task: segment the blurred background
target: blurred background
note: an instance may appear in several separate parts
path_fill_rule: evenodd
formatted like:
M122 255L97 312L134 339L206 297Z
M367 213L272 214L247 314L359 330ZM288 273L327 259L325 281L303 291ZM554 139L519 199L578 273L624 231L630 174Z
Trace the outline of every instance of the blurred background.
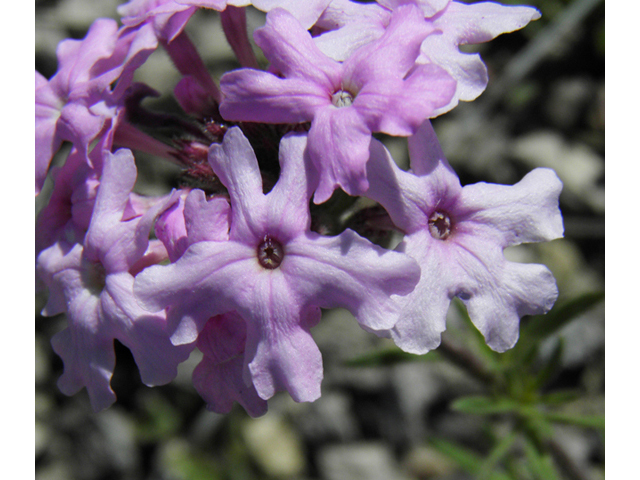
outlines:
M464 185L480 181L513 184L535 167L553 167L565 185L560 201L565 221L565 238L548 243L511 248L505 253L513 261L544 263L553 271L561 291L557 306L547 318L525 318L522 322L522 337L514 351L500 356L487 350L458 304L452 304L442 347L421 357L401 353L390 343L363 331L347 311L328 311L312 333L323 354L325 376L320 399L312 404L295 404L285 392L271 398L267 415L253 420L238 406L227 416L209 413L191 383L191 372L201 357L195 351L170 386L151 388L142 385L130 352L116 341L117 364L112 384L119 401L106 411L93 414L85 391L67 398L55 386L63 365L51 348L49 339L66 325L64 316L45 318L39 315L47 295L36 294L35 467L37 480L241 480L264 479L327 480L604 479L604 471L604 242L605 8L602 0L531 0L526 3L539 9L543 17L520 31L499 37L490 43L464 48L469 52L480 52L489 70L489 87L477 101L462 104L433 122L444 151ZM36 0L36 69L48 78L56 72L55 47L64 38L82 38L95 17L117 17L118 0ZM186 28L215 77L237 66L214 11L199 11ZM157 105L171 104L171 93L180 76L160 48L139 71L137 77L163 94ZM168 190L178 169L170 164L138 155L140 178L137 191L150 194ZM385 139L395 159L407 162L406 139ZM252 29L262 24L264 15L254 10L248 17ZM48 185L36 201L36 212L46 201ZM64 150L55 161L64 161Z

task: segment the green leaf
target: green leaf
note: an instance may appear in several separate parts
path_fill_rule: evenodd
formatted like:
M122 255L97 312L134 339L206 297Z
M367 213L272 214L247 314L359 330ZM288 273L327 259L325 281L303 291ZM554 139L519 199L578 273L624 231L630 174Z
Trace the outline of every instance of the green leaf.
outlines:
M560 371L561 367L562 356L564 351L564 343L562 339L558 339L558 340L550 358L536 376L532 387L537 390L541 389L546 384Z
M555 434L553 426L546 418L539 408L532 406L526 406L520 409L521 416L526 419L525 425L530 437L535 439L539 444L541 444L548 439L552 438Z
M594 292L584 294L556 306L549 312L545 315L532 316L520 329L520 337L517 344L508 354L509 359L515 363L522 363L524 358L532 358L532 349L536 349L540 341L552 335L573 321L599 303L604 299L604 292Z
M587 311L599 303L604 299L604 292L594 292L584 294L555 307L545 315L532 316L521 331L521 337L530 337L534 339L543 339L555 333Z
M465 413L480 415L487 415L519 411L520 407L518 403L508 398L496 398L484 396L469 396L455 400L451 406L453 410Z
M563 390L554 392L540 396L539 403L547 405L559 405L573 401L580 397L580 392L573 390Z
M141 440L150 442L162 439L170 438L179 430L181 423L181 419L180 412L176 411L175 407L164 397L154 392L146 395L142 397L142 408L146 415L138 421L136 427L137 435Z
M491 473L495 471L497 466L507 455L511 449L517 438L516 432L510 432L509 434L502 438L498 444L494 447L489 455L482 465L478 475L478 480L487 480L491 477Z
M605 417L598 415L586 415L582 416L562 414L561 413L545 412L544 417L548 420L557 423L567 424L584 427L605 430Z
M480 331L476 327L471 320L466 307L462 301L459 298L455 297L452 302L452 303L459 315L465 323L476 348L477 352L483 356L485 360L487 360L492 367L496 366L500 355L488 346L484 337Z
M551 458L548 454L541 454L536 447L533 441L525 436L524 449L525 455L533 473L538 480L560 480L560 476L555 467Z
M421 355L411 354L403 351L398 348L390 348L392 349L379 350L346 360L344 363L347 366L357 367L374 366L388 366L402 363L420 361L434 361L439 359L437 353L432 351L425 355Z
M466 448L445 440L436 438L430 440L431 445L459 465L461 469L473 475L479 474L483 466L483 461L482 456ZM492 472L485 480L513 480L511 477L501 472Z

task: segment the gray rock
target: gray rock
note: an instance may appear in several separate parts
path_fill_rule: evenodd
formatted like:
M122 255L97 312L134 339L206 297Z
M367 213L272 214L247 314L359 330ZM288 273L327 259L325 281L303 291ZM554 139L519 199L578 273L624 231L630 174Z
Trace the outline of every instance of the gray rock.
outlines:
M585 203L598 213L604 212L604 187L597 185L604 173L604 161L598 154L584 144L567 142L561 135L553 131L544 130L528 134L519 138L513 142L513 156L533 168L546 167L554 169L564 184L563 193L565 198Z
M245 421L242 426L242 434L248 449L256 461L267 474L274 477L290 477L302 474L306 464L304 456L302 442L297 432L281 417L275 414L270 414L256 419Z
M569 128L575 125L584 114L588 105L593 99L595 87L588 79L578 77L559 80L552 86L551 91L546 100L545 108L549 121L556 126L560 128Z
M321 450L318 456L318 464L323 480L402 480L410 478L401 472L388 446L382 443L360 443L345 445L332 445Z
M319 399L293 414L293 419L303 435L313 442L340 441L347 441L355 439L360 432L352 413L352 405L348 396L339 392L325 392Z

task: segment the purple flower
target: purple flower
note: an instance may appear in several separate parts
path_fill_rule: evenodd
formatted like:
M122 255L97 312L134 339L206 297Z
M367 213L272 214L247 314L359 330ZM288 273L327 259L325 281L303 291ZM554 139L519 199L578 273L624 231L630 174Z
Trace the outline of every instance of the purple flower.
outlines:
M432 31L416 7L399 7L381 38L359 49L342 64L327 57L318 50L308 32L286 11L277 9L268 13L266 26L256 31L254 37L271 63L272 73L249 69L242 69L225 74L220 81L224 99L219 109L226 120L277 123L311 122L308 145L311 160L321 174L314 198L315 203L325 202L339 185L351 195L362 194L368 187L365 165L369 155L368 149L372 132L382 132L398 136L410 136L434 110L449 102L456 83L441 69L433 65L414 66L420 43Z
M134 275L146 266L159 260L164 250L158 241L149 246L149 231L153 221L164 205L159 201L143 215L127 219L131 201L130 195L136 179L136 168L130 150L120 150L113 154L107 153L90 224L83 243L71 244L62 239L46 249L39 255L37 263L38 271L49 289L49 300L42 314L51 315L66 312L69 326L52 338L53 349L64 361L64 372L57 383L62 392L70 396L86 386L94 411L106 408L115 401L115 396L109 385L115 362L113 340L117 339L130 349L138 365L143 382L148 385L166 384L175 377L177 365L189 356L190 346L173 347L166 332L166 318L164 313L150 314L138 306L133 295Z
M413 292L407 296L398 322L387 334L404 350L414 353L423 353L438 346L441 332L445 330L445 318L451 299L457 295L466 305L471 319L493 350L503 351L512 347L517 341L519 318L524 315L545 313L552 307L557 296L557 288L551 272L542 265L512 263L503 257L504 248L526 242L548 241L563 236L563 224L557 201L563 184L551 169L535 169L514 186L480 183L463 187L445 159L429 122L425 123L415 135L409 139L412 173L401 171L380 142L372 142L368 173L371 183L367 196L382 204L397 227L406 233L399 249L417 260L422 270L421 279Z
M378 3L369 3L365 4L350 0L333 0L315 24L315 31L319 33L314 37L314 41L321 51L335 60L344 61L357 49L381 37L389 23L393 10L403 5L412 4L419 8L426 18L431 17L446 6L450 0L378 0Z
M523 6L505 6L491 2L485 2L469 4L451 1L447 7L431 19L433 27L443 33L439 35L432 35L426 38L421 47L421 54L417 61L419 63L434 63L446 69L457 81L456 92L450 103L435 112L434 117L452 109L461 101L473 101L486 89L488 81L487 68L478 53L464 53L458 48L462 45L471 45L487 42L504 33L512 32L524 28L529 22L540 18L540 13L535 8Z
M144 23L151 25L157 38L168 41L172 40L181 33L189 19L197 11L197 6L192 5L187 2L182 2L178 0L132 0L127 3L119 6L117 9L122 18L122 23L127 26L135 26ZM214 2L216 6L220 6L219 10L225 9L226 4L226 0L219 0Z
M230 210L228 201L224 198L214 198L207 200L202 190L192 190L191 192L180 195L174 204L170 205L161 215L156 223L155 230L156 235L163 243L167 250L171 262L177 261L191 244L203 241L224 241L228 240Z
M227 6L241 7L252 5L256 8L266 12L276 8L283 8L289 11L308 29L312 26L331 0L311 0L303 2L296 0L132 0L118 7L118 12L122 17L123 25L134 26L146 22L152 25L158 38L170 42L182 32L186 24L198 8L208 8L221 12L225 10Z
M432 118L453 109L460 101L472 101L486 89L488 78L487 70L478 53L464 53L459 50L460 45L475 44L486 42L501 34L521 29L531 21L539 18L540 14L535 8L519 6L505 6L491 2L468 4L446 0L378 0L378 4L363 5L347 0L334 0L320 18L317 24L324 31L313 39L322 52L336 60L344 60L360 47L381 37L392 13L402 5L413 4L420 8L428 24L435 29L435 33L426 37L422 43L418 64L435 64L445 69L457 82L456 91L449 103L432 113Z
M196 389L207 403L207 409L222 414L230 412L234 402L239 402L252 417L262 416L267 410L267 401L259 397L253 383L245 384L243 379L244 355L246 340L246 323L235 311L210 318L198 337L197 346L203 353L203 359L193 371L193 382Z
M51 159L64 140L69 141L83 154L87 154L89 144L107 127L107 123L114 117L122 95L131 82L134 72L157 46L157 41L149 29L119 30L116 21L109 19L98 19L92 24L84 40L66 40L60 43L57 52L59 67L57 73L49 80L35 71L35 145L36 149L35 168L35 190L37 195L44 182ZM110 85L118 79L117 87L111 92Z
M391 328L395 324L398 305L396 295L405 295L411 291L419 276L418 266L407 256L379 248L348 229L337 237L326 237L310 231L309 201L316 182L310 164L303 159L307 136L300 134L288 134L280 144L281 176L269 194L263 194L262 180L254 152L239 128L235 127L226 132L222 145L212 144L208 160L216 174L229 191L231 206L229 241L202 241L192 244L176 263L165 266L152 266L137 276L135 286L136 297L142 306L152 312L168 308L169 316L178 323L172 341L177 344L193 342L208 320L215 315L235 311L246 321L246 340L243 368L244 384L253 384L260 398L268 399L278 390L287 389L295 401L313 401L319 397L322 374L322 356L308 331L320 320L320 308L344 307L351 311L364 328L378 330Z

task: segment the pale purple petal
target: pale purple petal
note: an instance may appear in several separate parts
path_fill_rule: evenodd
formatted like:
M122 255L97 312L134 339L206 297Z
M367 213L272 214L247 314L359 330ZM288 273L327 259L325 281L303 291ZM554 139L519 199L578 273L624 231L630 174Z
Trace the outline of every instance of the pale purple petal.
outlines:
M287 245L287 254L281 268L289 280L289 288L296 292L310 304L328 308L340 307L347 308L356 318L361 325L373 330L380 330L391 327L397 320L398 306L396 300L398 295L405 295L412 291L420 276L420 270L415 262L408 256L395 252L388 251L372 244L349 229L335 237L326 237L310 232Z
M157 216L165 207L165 203L171 204L179 194L177 191L153 205L144 215L128 220L123 219L129 201L129 197L135 183L137 172L131 150L121 149L114 154L107 152L100 186L98 190L93 217L85 241L85 255L89 258L101 261L108 273L128 271L144 254L148 246L150 230Z
M147 21L153 28L157 37L161 39L169 41L176 37L184 28L189 19L197 9L196 7L172 0L132 0L126 4L120 5L117 9L118 13L122 16L122 23L127 26L135 26Z
M98 190L94 212L86 240L87 255L101 261L104 265L124 272L127 268L122 266L126 254L122 248L111 248L118 244L123 232L123 227L119 228L129 197L136 180L137 172L131 150L121 149L114 154L106 153L101 184Z
M460 45L481 43L486 42L501 34L521 29L531 21L540 18L539 12L534 7L506 6L491 2L468 4L453 1L433 19L433 26L442 32L442 35L431 35L422 43L420 63L433 62L445 68L458 82L456 93L449 104L435 112L434 116L444 113L457 105L458 101L472 101L485 90L488 80L487 70L479 55L462 53L458 50Z
M277 8L281 8L286 10L299 21L303 28L307 30L312 27L332 0L309 0L302 2L298 0L252 0L251 4L256 8L262 11L267 12Z
M338 86L342 69L340 64L321 53L315 45L310 35L290 13L281 9L275 9L267 14L267 20L265 26L255 31L254 38L257 44L271 63L271 68L288 78L303 78L317 84L330 93Z
M36 221L36 233L35 244L37 253L53 244L56 240L63 238L79 243L83 242L86 231L89 226L99 182L97 178L98 173L88 165L86 157L74 148L61 168L54 168L52 175L54 182L54 187L48 204L42 209Z
M331 58L338 61L345 61L355 51L359 48L381 37L385 30L384 23L376 21L370 24L360 23L350 23L338 29L325 32L314 38L314 42L321 52Z
M222 144L212 144L209 150L209 162L214 171L229 192L231 205L231 225L230 238L234 240L251 242L262 235L266 218L266 201L262 191L262 179L255 154L249 142L238 127L233 127L227 131Z
M140 273L135 279L134 292L138 302L145 310L156 312L171 306L169 314L174 330L172 340L174 344L190 343L194 341L208 319L212 316L234 310L234 299L239 293L251 288L253 281L252 276L264 269L257 263L255 247L250 247L229 240L228 242L201 242L191 245L177 262L167 266L153 266Z
M229 239L230 210L228 199L220 197L207 200L202 190L192 190L186 198L184 210L184 218L187 235L190 244L203 241L225 241Z
M52 157L64 140L71 141L84 155L88 152L89 146L106 127L108 123L116 114L120 96L129 85L135 71L155 48L157 44L149 29L119 30L116 21L109 19L99 19L94 22L83 40L66 40L60 43L57 51L59 68L56 74L47 82L36 74L36 190L41 183ZM115 91L110 92L110 85L118 79Z
M470 212L465 218L470 221L491 226L495 241L505 247L527 242L540 242L561 238L564 230L562 217L558 207L558 198L563 184L552 169L537 168L528 174L514 186L479 183L465 187L461 196L461 201Z
M306 154L307 135L291 133L285 136L281 141L279 149L279 157L281 168L279 180L267 196L268 207L268 223L276 227L270 233L276 236L284 244L301 232L309 229L311 221L309 210L309 201L317 184L317 174Z
M431 35L425 39L422 45L422 54L417 63L437 64L446 70L456 81L456 91L449 103L435 111L431 117L435 117L452 109L461 101L471 101L477 98L485 89L488 83L488 74L487 69L479 54L463 53L458 50L458 44L441 35Z
M93 410L97 412L110 406L115 402L116 396L110 386L110 381L115 365L115 354L113 350L113 340L99 336L90 330L81 327L77 329L67 328L53 336L52 341L53 350L60 356L64 363L64 371L57 384L61 392L70 396L79 392L82 388L86 387ZM89 294L75 300L72 306L80 315L91 315L96 309L96 298Z
M321 32L318 36L314 37L314 41L320 50L326 55L338 61L344 61L358 48L381 37L390 21L391 13L377 4L373 3L365 4L344 0L333 0L318 20L316 26Z
M154 52L158 45L158 41L150 26L144 26L133 29L125 29L121 30L113 53L107 62L103 62L101 68L106 71L100 75L100 80L104 82L112 82L118 80L112 94L115 100L111 101L120 101L126 90L131 86L135 72L138 68L144 64L150 55Z
M115 401L115 395L111 389L110 382L115 364L115 356L113 348L113 339L106 325L99 295L85 287L80 269L69 268L55 274L55 281L63 285L67 302L67 316L70 326L52 338L53 349L64 361L64 372L58 382L58 386L65 395L75 395L83 386L87 388L92 407L96 411L106 408Z
M384 145L373 138L370 147L370 158L367 164L367 177L370 183L369 189L363 195L381 204L389 214L395 226L404 232L409 233L426 226L426 222L423 217L426 203L423 199L424 190L423 185L419 178L401 170L397 165Z
M502 34L512 32L524 28L529 22L540 18L540 12L533 7L523 6L507 6L492 2L481 2L469 4L452 1L444 11L434 22L434 26L451 35L455 35L460 44L475 44L487 42Z
M201 332L198 337L197 344L198 349L215 364L224 363L242 354L245 350L246 338L246 322L235 310L227 313L210 318Z
M89 108L81 103L67 103L62 109L56 125L56 136L60 139L71 141L77 148L83 152L88 152L89 145L103 130L108 120L106 116L93 113Z
M54 154L59 148L63 140L55 136L56 124L62 108L64 104L50 87L46 78L36 71L35 74L35 189L36 195L40 192L48 171L49 165Z
M356 97L353 105L372 131L386 133L397 136L408 136L414 134L423 121L431 116L437 108L448 103L455 90L455 80L444 70L435 65L420 65L415 68L408 77L402 80L391 77L382 78L375 82L368 83Z
M402 79L414 65L420 52L420 46L422 42L434 29L429 23L424 21L424 17L414 5L401 6L393 12L390 22L383 35L379 39L364 46L355 51L344 63L344 77L349 79L358 90L362 85L372 81L376 81L380 78L390 78Z
M371 132L363 121L354 107L336 108L331 106L318 111L308 135L308 145L309 153L314 164L320 173L319 185L314 196L314 203L322 203L329 199L336 188L340 187L350 195L358 195L366 191L369 185L366 176L365 167L369 154L368 150L371 139Z
M390 332L390 336L399 347L405 351L416 354L424 354L430 350L434 349L440 344L441 334L446 328L446 317L452 297L456 294L455 287L460 280L460 269L447 257L447 253L430 234L428 230L420 230L404 238L406 241L400 244L399 249L417 261L423 273L414 291L403 299L402 309L397 322Z
M130 350L140 371L142 382L149 386L164 385L173 380L177 374L177 366L188 358L191 351L196 345L185 345L175 346L169 341L170 333L167 329L166 318L163 314L151 314L140 308L133 295L134 277L128 273L123 273L108 275L106 279L105 294L102 295L102 307L107 317L114 322L114 336Z
M200 396L207 402L207 409L216 413L225 414L230 412L235 402L239 403L251 417L258 417L264 415L267 411L267 401L259 397L253 385L247 386L243 380L244 359L241 355L223 363L216 363L205 355L200 363L196 366L193 372L193 383Z
M59 70L50 80L51 87L61 99L66 99L77 87L86 92L89 82L102 72L95 72L101 60L107 59L114 51L118 35L118 26L116 20L100 18L96 20L91 26L83 40L65 40L58 45L57 52ZM105 79L95 86L95 89L106 88L109 84L109 79Z
M517 340L519 319L524 315L541 314L546 313L553 306L558 294L556 284L552 274L545 266L533 264L521 264L505 261L500 249L492 248L491 238L469 235L461 235L456 242L461 248L455 248L456 262L466 273L466 277L459 280L459 296L467 306L471 320L485 337L488 345L496 351L504 351L512 347Z
M176 3L193 6L213 9L218 11L222 11L226 8L227 4L234 5L238 3L245 5L249 5L251 2L251 0L175 0Z
M166 248L160 240L150 240L148 247L144 255L131 266L128 273L135 277L136 275L149 266L155 265L170 259Z
M42 312L43 316L51 316L66 312L67 303L64 290L64 285L59 282L55 281L55 276L61 272L68 269L79 269L82 262L82 246L77 243L73 244L63 241L58 241L38 254L36 265L36 269L38 274L49 289L49 294L47 303Z
M287 390L295 402L310 402L320 397L320 386L323 376L321 354L309 332L309 326L317 323L320 317L320 309L313 309L303 312L298 306L300 301L292 295L292 289L280 271L266 272L255 282L250 305L239 309L239 313L247 320L247 338L245 361L258 395L265 400L271 398L278 390ZM302 317L310 314L312 318Z
M445 8L451 0L377 0L378 3L391 10L393 10L403 5L410 4L416 5L422 10L424 17L431 17Z
M215 316L209 320L198 337L197 345L203 354L203 359L193 372L193 382L197 391L207 403L207 409L219 413L229 413L233 407L234 401L240 403L253 418L267 413L267 402L259 397L252 383L248 385L244 383L243 377L245 344L246 340L246 325L243 319L235 312L230 312L226 314Z
M270 73L251 69L242 69L228 72L221 78L220 85L224 100L220 106L220 113L226 120L274 123L298 123L312 121L316 109L331 105L331 91L310 80L302 78L280 78Z
M186 192L179 196L176 202L171 205L159 216L154 229L157 238L162 241L167 251L170 261L175 262L185 252L189 245L185 224L184 213Z
M429 175L441 164L446 165L453 176L457 177L454 171L449 167L435 132L430 121L426 120L420 127L413 136L409 137L408 142L408 146L412 172L419 176Z
M519 318L525 315L535 315L547 313L553 307L558 295L556 284L552 273L543 265L510 263L504 273L504 284L508 286L500 296L494 295L485 297L477 296L470 299L466 304L474 324L484 336L487 343L494 351L502 352L513 347L517 341ZM493 303L493 308L487 308L488 302ZM495 294L497 290L489 292Z

